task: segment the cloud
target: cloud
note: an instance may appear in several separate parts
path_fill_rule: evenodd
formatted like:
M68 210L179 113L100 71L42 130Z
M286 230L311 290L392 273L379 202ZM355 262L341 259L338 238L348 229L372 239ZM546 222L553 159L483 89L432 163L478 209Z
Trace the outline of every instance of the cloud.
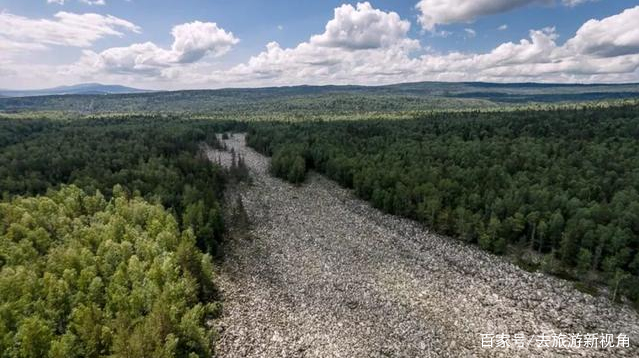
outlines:
M126 47L108 49L98 54L87 50L77 67L84 70L95 69L110 73L132 73L161 80L181 78L186 81L218 81L218 77L230 81L244 82L244 75L249 82L256 78L286 81L295 77L294 81L327 76L337 81L341 78L347 79L351 76L369 74L374 77L385 76L384 73L395 74L411 70L387 64L391 61L403 59L406 53L420 48L419 42L407 37L411 22L403 20L395 12L385 12L375 9L365 1L354 6L344 5L335 9L334 18L328 22L323 33L314 36L294 48L287 49L274 42L268 44L265 51L251 58L247 63L238 65L226 71L212 70L205 65L192 65L208 53L217 56L223 55L239 41L234 36L213 24L194 23L177 26L172 31L175 40L170 50L165 50L151 43L137 44ZM192 72L205 69L212 71L207 75ZM378 68L374 63L382 63L385 68Z
M91 51L85 51L81 60L77 65L81 70L102 71L113 73L136 73L150 75L157 75L162 73L163 69L178 65L195 63L207 55L218 57L227 53L239 40L230 32L218 27L216 23L207 23L196 21L175 26L171 32L174 38L171 49L164 49L150 42L135 44L125 47L110 48L99 53Z
M266 50L258 55L251 58L247 63L238 65L227 71L215 73L209 78L213 81L235 81L239 83L254 84L259 81L280 85L314 83L335 84L357 82L362 80L375 83L400 78L407 80L415 69L407 55L410 50L401 46L384 48L351 50L343 48L335 48L316 46L308 42L302 43L294 48L283 48L277 43L273 42L268 44Z
M32 51L45 50L47 47L40 44L34 43L27 43L14 41L6 38L0 37L0 59L4 53L4 55L10 53L19 52Z
M323 34L312 36L309 42L313 45L357 50L362 49L368 49L391 46L405 39L410 27L410 22L402 20L396 12L384 12L373 8L369 2L359 3L354 7L346 3L334 10L334 18L328 22Z
M599 1L597 0L562 0L562 3L567 6L573 7L581 4L586 2Z
M627 9L621 13L601 20L592 19L588 21L579 28L575 36L566 43L566 50L577 54L586 55L590 55L598 57L611 57L631 54L639 52L639 26L636 25L639 18L639 6Z
M425 78L435 78L451 80L474 80L503 82L524 81L579 82L614 81L637 81L639 77L639 51L608 58L601 58L576 52L567 44L560 46L556 43L558 36L554 28L547 28L530 32L530 39L523 39L517 43L508 42L497 47L487 54L469 54L453 53L446 55L426 55L421 58L421 75ZM619 76L626 73L626 77Z
M476 37L476 31L473 29L469 28L465 28L464 30L467 38L472 38Z
M533 30L529 32L530 40L526 39L522 39L519 43L508 42L500 45L487 54L473 56L477 62L475 65L479 68L483 69L498 66L528 63L543 63L552 61L553 52L557 50L557 46L555 42L558 36L554 28L547 28L540 30Z
M148 41L147 43L135 44L125 47L110 48L98 54L88 50L84 51L80 64L88 71L94 71L98 70L107 72L124 74L131 73L146 73L153 75L157 72L158 68L169 66L170 63L175 63L176 59L171 52L163 49Z
M106 4L105 0L78 0L82 3L84 3L90 5L104 5Z
M383 27L395 40L391 42L359 41L347 44L337 41L313 41L318 38L332 38L327 36L328 30L292 48L284 48L274 42L268 44L266 50L246 62L226 71L215 71L206 78L207 83L261 85L318 84L345 83L374 84L424 80L445 81L553 81L557 82L596 81L621 78L620 74L627 74L623 81L638 80L639 54L639 37L631 19L639 17L634 8L602 20L590 20L577 33L563 45L556 43L559 37L554 27L530 31L528 38L515 42L503 43L487 53L467 53L455 52L444 54L428 51L424 54L416 57L416 52L425 50L407 36L407 32L394 32L392 27ZM340 11L335 11L335 17L328 24L347 24L340 33L348 33L350 22L341 20ZM603 53L612 56L608 61L601 58ZM351 11L372 11L362 7ZM470 28L464 31L471 37L473 33ZM339 46L326 46L326 42L339 44ZM383 34L376 32L376 38L383 38Z
M567 41L559 43L559 36L554 27L531 30L526 38L501 44L489 51L481 53L448 52L439 54L410 37L404 20L365 4L357 6L338 7L323 31L292 47L284 47L276 42L270 42L265 49L243 63L227 68L216 62L201 60L207 56L221 56L239 41L234 36L213 24L181 27L183 31L173 31L174 43L170 48L162 48L150 42L109 49L99 53L86 50L79 62L71 66L42 68L8 63L4 70L12 70L15 75L0 77L0 87L32 80L34 72L43 73L47 83L66 81L100 81L163 89L311 84L383 84L412 81L478 81L501 82L539 81L554 82L639 82L639 37L632 25L638 16L639 6L606 18L588 21ZM21 44L0 42L0 47L13 48ZM357 34L348 39L340 34L350 32ZM371 15L369 21L359 20Z
M232 33L218 27L216 23L205 23L196 21L194 22L175 26L172 31L174 42L172 46L172 51L177 58L177 62L184 63L191 63L199 60L210 52L215 58L225 54L239 41Z
M77 0L80 2L89 5L106 5L106 1L104 0ZM52 4L64 5L66 1L67 0L47 0L47 3Z
M406 61L408 54L420 48L419 42L406 36L411 27L409 22L401 19L398 14L375 9L367 2L355 5L343 5L335 9L334 18L327 22L324 33L311 36L307 42L303 42L293 48L283 48L276 42L269 43L263 52L251 58L247 63L238 65L222 74L218 72L209 77L214 81L223 78L241 81L267 80L274 84L303 83L310 81L329 83L346 83L354 77L380 81L388 77L403 76L407 79L413 71L410 61Z
M446 38L452 35L453 33L453 32L445 30L439 30L437 31L432 31L430 34L430 36L435 37L439 37Z
M480 17L490 15L506 12L511 10L529 5L536 4L547 5L555 3L555 0L420 0L416 6L420 13L418 19L424 30L433 31L437 25L443 25L455 23L466 23L471 22ZM563 5L573 7L582 3L595 0L561 0Z
M507 30L508 29L508 25L506 24L504 24L500 26L499 25L498 30L503 31Z
M78 14L66 12L59 12L54 15L54 19L33 19L11 14L6 12L0 12L0 37L13 41L31 44L48 45L57 45L77 47L89 47L96 41L107 36L123 36L122 31L140 32L140 28L132 23L110 15L103 15L91 13L83 14Z
M0 76L6 77L13 76L17 75L17 72L12 68L11 67L11 63L2 61L2 59L0 59Z
M420 23L424 29L432 31L436 25L456 23L470 22L482 16L505 12L520 7L534 3L547 3L553 0L420 0L416 7L421 13L418 18Z

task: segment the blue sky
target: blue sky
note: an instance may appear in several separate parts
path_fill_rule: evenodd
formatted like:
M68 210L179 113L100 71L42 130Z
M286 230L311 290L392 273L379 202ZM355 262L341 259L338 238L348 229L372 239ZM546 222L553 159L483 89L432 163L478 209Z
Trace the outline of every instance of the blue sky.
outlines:
M91 81L123 84L156 89L207 88L237 86L348 83L368 84L389 83L413 80L461 80L571 82L639 82L639 0L382 0L366 3L326 0L267 1L195 0L0 0L0 88L34 88ZM180 35L171 32L177 27Z

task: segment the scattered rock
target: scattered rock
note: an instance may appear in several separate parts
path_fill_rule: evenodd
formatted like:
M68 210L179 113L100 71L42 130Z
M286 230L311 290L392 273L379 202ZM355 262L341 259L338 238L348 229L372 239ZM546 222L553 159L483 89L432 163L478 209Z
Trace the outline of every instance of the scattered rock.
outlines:
M415 222L381 213L322 176L312 173L304 185L296 187L268 175L268 159L245 147L243 135L235 135L224 143L243 156L254 182L241 188L240 193L251 224L249 234L252 240L229 241L219 278L225 301L216 351L219 357L465 357L596 356L639 357L639 314L628 307L613 305L606 299L592 297L577 291L559 279L522 270L503 259L452 239L431 233ZM574 333L625 334L630 337L630 348L597 349L589 348L538 348L535 340L538 335L551 332L567 334ZM508 334L513 336L522 332L530 342L525 348L482 348L480 334ZM230 165L231 154L209 151L209 159Z

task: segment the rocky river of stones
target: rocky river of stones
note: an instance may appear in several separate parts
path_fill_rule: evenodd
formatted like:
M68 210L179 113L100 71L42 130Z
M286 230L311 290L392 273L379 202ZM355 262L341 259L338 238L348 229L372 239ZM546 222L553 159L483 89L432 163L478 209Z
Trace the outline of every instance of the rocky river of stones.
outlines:
M268 174L269 159L245 146L243 134L233 134L224 144L243 157L250 171L252 183L238 186L233 195L240 195L251 225L245 234L233 236L226 245L224 260L219 268L218 282L224 302L223 315L214 325L219 334L215 354L220 357L567 357L639 357L639 314L629 307L611 304L605 297L594 297L575 290L571 283L539 273L527 272L501 258L451 238L437 235L415 222L381 213L323 176L312 172L302 186L294 186ZM208 149L210 161L230 165L231 153ZM597 334L597 347L586 347L585 334ZM602 348L602 335L613 334L613 347ZM619 334L627 336L629 347L617 347Z

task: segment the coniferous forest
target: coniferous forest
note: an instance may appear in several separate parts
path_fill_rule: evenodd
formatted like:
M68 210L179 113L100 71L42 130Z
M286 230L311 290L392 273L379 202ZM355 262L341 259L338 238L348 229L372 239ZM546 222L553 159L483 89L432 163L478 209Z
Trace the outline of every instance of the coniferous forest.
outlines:
M546 272L568 280L585 293L608 295L613 301L639 303L639 106L635 103L608 105L565 106L497 111L458 111L421 113L395 119L369 114L365 120L314 120L311 113L296 121L235 121L206 119L185 115L24 115L0 118L0 349L5 357L189 357L214 355L216 332L211 325L221 313L221 296L217 286L215 262L224 260L224 240L229 232L224 197L227 186L249 176L243 157L232 154L234 165L227 170L207 157L203 145L224 151L231 132L247 132L247 145L270 157L270 174L302 186L310 169L322 173L382 211L412 219L434 231L514 261L526 270Z
M639 357L639 0L494 0L324 1L0 0L0 358L157 358L406 357Z
M104 356L127 357L178 357L193 353L202 356L211 355L211 333L204 325L205 320L218 314L219 308L215 298L212 258L196 248L196 240L191 230L181 231L175 217L158 204L150 204L140 197L129 198L122 187L116 186L113 197L109 200L99 192L89 195L74 185L34 198L19 198L0 205L0 214L3 218L0 233L2 273L0 279L1 300L0 347L5 357L93 357Z
M0 348L2 357L163 357L210 356L212 352L212 333L205 322L219 314L219 299L214 280L213 258L220 256L219 246L224 229L222 199L227 175L221 167L211 164L199 151L200 144L219 145L214 134L238 125L230 123L204 123L157 116L119 116L62 121L42 119L4 120L0 122L0 186L3 198L0 208Z
M423 115L411 120L383 120L289 123L255 123L250 126L248 144L261 152L274 157L270 169L275 175L294 183L301 183L306 171L312 169L325 174L383 211L417 220L443 234L451 235L497 254L513 254L521 265L530 270L542 270L579 282L578 287L590 291L594 284L608 285L614 300L623 292L639 305L639 106L633 105L605 108L593 106L578 109L547 109L540 111L525 110L495 113L466 112Z
M0 0L0 358L526 357L639 357L639 0L484 0L334 1Z

